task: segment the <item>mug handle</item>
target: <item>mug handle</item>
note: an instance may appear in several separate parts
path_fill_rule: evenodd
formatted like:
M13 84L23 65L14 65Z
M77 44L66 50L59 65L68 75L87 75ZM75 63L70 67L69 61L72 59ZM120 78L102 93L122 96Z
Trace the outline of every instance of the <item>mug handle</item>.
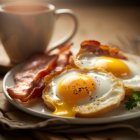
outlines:
M48 53L52 51L60 46L60 47L68 42L73 38L77 31L78 27L78 20L76 16L72 10L68 9L59 9L55 11L55 14L58 18L63 15L66 15L72 18L74 23L74 27L72 32L67 36L61 39L55 43L51 45L51 49L47 51Z

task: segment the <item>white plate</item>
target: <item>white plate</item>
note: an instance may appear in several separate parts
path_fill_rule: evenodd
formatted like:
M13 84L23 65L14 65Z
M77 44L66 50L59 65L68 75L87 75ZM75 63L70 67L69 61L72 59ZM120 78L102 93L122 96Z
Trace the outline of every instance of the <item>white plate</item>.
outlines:
M140 109L136 108L138 109L131 111L127 111L123 105L121 107L114 111L105 115L105 116L100 117L96 118L79 118L61 117L52 115L50 111L48 110L40 98L35 104L29 106L25 106L22 104L18 102L17 102L10 97L7 91L7 87L13 86L15 83L13 77L13 76L17 71L17 70L21 68L21 65L18 65L6 74L3 81L3 90L6 97L9 101L12 104L16 107L25 112L29 113L29 114L37 116L43 118L55 118L53 117L64 120L66 123L75 124L99 124L115 122L121 121L133 118L139 117L140 115ZM132 55L130 56L140 62L140 57L139 57Z

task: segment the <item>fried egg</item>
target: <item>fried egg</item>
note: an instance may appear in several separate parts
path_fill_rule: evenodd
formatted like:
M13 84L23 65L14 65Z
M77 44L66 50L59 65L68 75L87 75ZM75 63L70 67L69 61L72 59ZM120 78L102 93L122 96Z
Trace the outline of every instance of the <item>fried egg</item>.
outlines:
M94 56L94 54L92 53L85 53L76 57L73 62L78 68L91 70L96 67L99 68L101 68L107 71L108 72L110 72L115 75L115 76L123 81L125 87L134 91L140 91L140 64L139 64L133 60L130 59L126 60L121 59L117 58L115 58L107 56Z
M63 71L49 75L45 77L45 82L46 86L43 92L42 99L43 97L44 102L47 106L47 107L53 111L52 114L54 115L70 117L78 116L79 117L94 117L109 111L119 106L121 102L124 98L125 90L124 92L123 84L115 77L110 73L103 72L96 69L90 71L86 70L82 70L74 68L65 68Z

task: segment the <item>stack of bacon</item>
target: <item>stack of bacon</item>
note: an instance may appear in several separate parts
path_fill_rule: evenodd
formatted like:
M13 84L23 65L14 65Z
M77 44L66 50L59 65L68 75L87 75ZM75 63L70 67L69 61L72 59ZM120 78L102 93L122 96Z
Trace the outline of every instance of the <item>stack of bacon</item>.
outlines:
M9 87L7 90L9 94L12 98L16 99L22 102L27 102L31 100L32 98L39 97L42 95L42 90L43 90L45 86L43 80L45 75L47 75L55 71L61 70L62 69L69 63L69 59L72 53L70 51L72 44L68 44L66 45L60 46L57 48L50 50L48 53L44 54L37 54L28 59L22 66L18 72L14 75L15 84L13 87Z

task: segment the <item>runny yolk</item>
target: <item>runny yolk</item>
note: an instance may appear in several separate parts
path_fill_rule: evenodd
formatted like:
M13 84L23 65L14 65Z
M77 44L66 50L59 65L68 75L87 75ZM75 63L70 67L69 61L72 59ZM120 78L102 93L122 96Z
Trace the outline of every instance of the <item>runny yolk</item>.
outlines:
M95 67L99 67L104 69L109 72L113 73L116 77L122 78L126 78L130 76L131 74L131 73L128 66L122 61L116 58L113 58L104 56L102 57L97 58L97 59L94 65Z
M73 116L75 115L72 109L75 106L81 101L88 98L95 92L96 88L95 82L94 82L92 78L86 75L82 74L77 74L79 75L73 75L69 77L65 78L61 81L60 82L58 86L58 95L61 99L62 101L57 103L56 106L55 104L56 109L53 114L63 116Z

